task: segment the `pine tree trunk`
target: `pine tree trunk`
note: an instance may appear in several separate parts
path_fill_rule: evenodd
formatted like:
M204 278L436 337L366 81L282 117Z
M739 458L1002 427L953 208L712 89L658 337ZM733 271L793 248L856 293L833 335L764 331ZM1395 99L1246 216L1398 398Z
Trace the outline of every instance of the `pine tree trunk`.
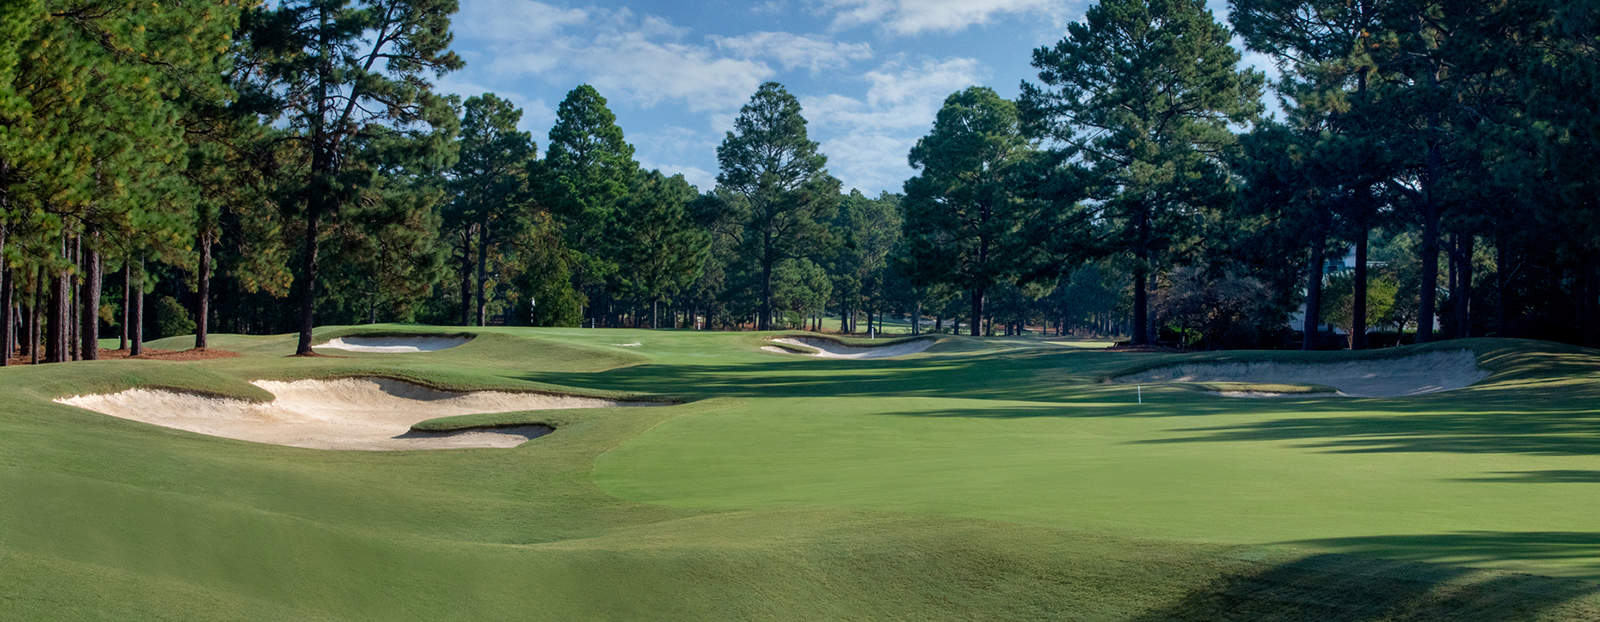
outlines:
M1438 112L1434 111L1428 115L1428 130L1425 166L1421 181L1421 203L1423 224L1421 245L1417 343L1423 343L1435 340L1433 326L1436 313L1438 268L1438 260L1440 249L1440 205L1436 194L1437 186L1442 183L1443 167L1443 157L1438 135L1442 130ZM1438 73L1430 73L1428 83L1430 91L1438 89Z
M67 359L73 361L80 360L79 338L79 303L77 275L72 272L67 272L66 285L66 304L64 309L63 328L64 347L67 354ZM72 239L71 248L68 254L69 263L75 266L81 261L81 238L74 235Z
M9 364L10 360L17 352L16 346L20 316L15 294L15 271L9 265L3 273L3 284L0 284L0 297L3 301L5 325L3 335L0 340L3 345L3 352L4 364Z
M13 345L15 330L15 316L13 300L13 271L11 266L7 266L0 274L0 310L3 310L4 320L4 326L0 328L0 354L0 366L7 366L15 352Z
M98 234L95 234L84 254L84 275L80 297L82 304L79 330L83 360L98 360L99 310L103 277L102 258L97 244Z
M1420 254L1419 303L1417 318L1417 343L1434 341L1433 325L1436 312L1436 305L1438 270L1438 261L1440 250L1439 218L1437 212L1430 205L1425 208Z
M1359 350L1368 348L1367 338L1368 276L1369 234L1364 218L1357 235L1355 247L1355 262L1353 278L1352 314L1352 327L1350 342L1352 350Z
M119 345L119 350L128 351L129 345L129 324L131 316L131 259L124 259L124 267L122 277L123 289L120 338Z
M769 255L763 257L762 266L762 288L757 330L765 331L771 329L771 322L772 310L771 306L773 261Z
M1311 243L1311 251L1308 265L1306 307L1304 316L1302 350L1313 350L1316 346L1316 339L1320 324L1320 307L1322 294L1323 268L1325 261L1326 242L1319 228Z
M1495 233L1495 285L1496 289L1495 326L1496 336L1504 338L1516 336L1514 331L1509 327L1509 296L1510 290L1509 263L1505 237L1498 226Z
M67 354L64 347L66 342L65 331L65 308L68 303L65 296L66 283L64 274L52 270L48 283L48 307L47 312L48 332L46 336L45 356L48 363L65 362Z
M196 330L194 348L202 351L208 347L210 281L212 269L212 238L214 234L212 227L208 224L201 233L199 266L197 278Z
M970 311L971 336L977 337L982 335L982 322L984 310L984 303L985 287L979 286L971 290Z
M1148 289L1150 254L1149 249L1150 225L1147 210L1144 206L1138 206L1137 241L1135 250L1134 283L1133 327L1132 344L1137 345L1146 345L1152 342L1149 327L1149 311Z
M129 325L130 335L129 356L140 356L143 352L143 326L145 322L144 313L144 284L143 263L141 259L138 271L138 279L132 286Z
M13 330L12 275L12 266L7 263L4 258L4 251L8 233L8 227L0 223L0 310L3 310L4 320L4 326L0 328L0 366L7 366L14 351L12 347Z
M476 276L476 319L478 327L486 325L486 281L487 275L486 268L487 256L489 248L489 239L487 210L480 210L481 212L478 228L477 261Z
M1134 269L1134 292L1132 340L1133 345L1142 345L1150 343L1148 328L1148 309L1147 270L1143 265L1142 261L1136 261L1137 264Z
M40 360L40 343L42 335L40 311L41 298L42 294L41 290L45 288L45 272L42 266L37 268L31 294L29 330L29 355L31 364L38 364Z
M459 286L461 319L461 326L470 326L472 315L471 277L472 273L472 247L470 235L464 246L461 265L458 271L460 278Z
M1472 337L1472 330L1470 312L1473 276L1472 256L1475 248L1475 238L1472 234L1458 235L1456 239L1454 279L1452 295L1451 296L1456 338Z
M308 210L302 259L302 270L300 287L299 332L296 350L296 356L307 356L313 354L313 337L319 243L318 237L321 206L322 198L313 198L310 202L315 206ZM137 306L142 306L142 300ZM135 331L140 332L136 326Z

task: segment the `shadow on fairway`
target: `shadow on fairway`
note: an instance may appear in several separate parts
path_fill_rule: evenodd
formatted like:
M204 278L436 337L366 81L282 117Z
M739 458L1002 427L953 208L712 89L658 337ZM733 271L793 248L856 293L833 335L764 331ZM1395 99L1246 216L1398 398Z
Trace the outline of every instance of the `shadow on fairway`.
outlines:
M1600 581L1600 532L1515 532L1471 531L1440 534L1402 535L1304 540L1284 544L1310 546L1344 553L1410 561L1444 561L1468 565L1509 560L1556 561L1578 571L1577 575L1592 581ZM1599 583L1593 588L1600 590Z
M1180 438L1150 439L1135 442L1143 444L1261 441L1306 441L1300 446L1338 453L1416 452L1481 453L1514 453L1540 455L1600 455L1600 410L1481 411L1430 414L1376 414L1357 416L1288 418L1226 426L1195 427L1176 430L1194 435Z
M538 372L520 376L529 381L633 392L692 393L703 396L780 397L878 395L948 397L1048 401L1099 399L1094 394L1081 392L1101 375L1127 363L1087 361L1094 353L1024 353L930 356L913 359L841 360L807 358L715 365L649 364L597 372L574 373Z
M1499 483L1563 483L1600 484L1600 470L1543 470L1541 471L1502 471L1494 472L1494 477L1460 478L1451 481L1470 482Z
M1580 600L1600 592L1600 585L1583 580L1500 573L1482 573L1461 566L1410 561L1377 559L1341 554L1319 554L1272 566L1261 571L1232 574L1194 591L1176 602L1134 619L1146 622L1173 620L1235 620L1256 619L1336 621L1393 620L1519 620L1548 616L1559 619L1582 619L1597 612L1594 603Z

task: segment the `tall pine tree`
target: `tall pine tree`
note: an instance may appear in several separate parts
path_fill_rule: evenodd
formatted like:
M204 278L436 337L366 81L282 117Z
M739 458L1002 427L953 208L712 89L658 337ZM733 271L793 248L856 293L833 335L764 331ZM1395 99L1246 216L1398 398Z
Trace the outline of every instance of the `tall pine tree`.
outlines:
M818 144L809 139L799 101L779 83L763 83L735 119L733 131L728 132L716 151L721 170L717 180L723 191L737 197L745 209L740 244L757 268L758 307L756 328L769 331L773 324L773 271L782 260L804 256L826 238L825 218L835 211L839 195L839 181L826 172L826 157L818 151Z
M1260 113L1261 73L1238 68L1240 54L1228 44L1232 33L1215 19L1202 0L1105 0L1088 10L1084 20L1070 25L1067 36L1053 46L1034 50L1033 66L1039 70L1040 84L1023 83L1020 103L1031 134L1054 140L1091 167L1104 220L1115 224L1116 243L1132 258L1134 299L1133 342L1150 343L1148 288L1151 275L1163 265L1167 249L1186 233L1195 212L1213 201L1221 175L1216 171L1219 152L1235 139L1229 125L1247 123Z
M299 308L297 354L311 355L317 296L319 244L326 231L325 219L338 219L340 208L351 203L372 184L371 171L346 167L365 139L396 129L404 131L431 125L453 125L453 113L446 99L434 93L430 79L463 65L451 50L450 17L457 9L457 0L292 0L256 8L249 19L252 53L261 59L263 91L278 96L280 118L295 134L302 162L296 197L285 205L300 222L303 235L296 285Z

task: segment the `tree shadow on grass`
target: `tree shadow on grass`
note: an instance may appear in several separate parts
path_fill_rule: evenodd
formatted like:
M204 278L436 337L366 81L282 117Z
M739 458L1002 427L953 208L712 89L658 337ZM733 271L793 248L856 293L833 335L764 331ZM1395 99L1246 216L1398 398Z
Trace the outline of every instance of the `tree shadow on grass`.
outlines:
M1311 416L1248 422L1236 425L1185 428L1177 430L1191 436L1133 441L1142 444L1262 441L1304 441L1300 446L1320 449L1333 453L1420 452L1475 453L1513 453L1537 455L1600 455L1600 410L1545 410L1541 411L1492 411L1322 417Z
M1314 555L1257 570L1232 573L1169 604L1134 619L1144 622L1171 620L1295 620L1340 621L1397 620L1520 620L1546 616L1562 619L1586 619L1600 610L1593 596L1600 592L1600 584L1584 580L1475 570L1461 566L1330 553Z
M1502 471L1494 472L1495 477L1460 478L1452 481L1492 483L1561 483L1600 484L1600 470L1541 470L1537 471Z
M776 358L769 362L691 365L687 364L645 364L592 373L536 372L521 375L521 379L546 383L635 392L670 393L694 393L701 396L790 397L878 395L885 396L916 396L1048 401L1098 399L1078 394L1078 389L1095 383L1103 369L1114 369L1116 365L1099 364L1080 354L1029 351L965 356L935 356L905 359L849 360Z
M1453 533L1317 539L1283 543L1332 550L1336 552L1410 561L1446 561L1450 563L1470 565L1516 560L1555 562L1574 570L1574 574L1592 582L1600 580L1600 532L1519 532L1469 531Z

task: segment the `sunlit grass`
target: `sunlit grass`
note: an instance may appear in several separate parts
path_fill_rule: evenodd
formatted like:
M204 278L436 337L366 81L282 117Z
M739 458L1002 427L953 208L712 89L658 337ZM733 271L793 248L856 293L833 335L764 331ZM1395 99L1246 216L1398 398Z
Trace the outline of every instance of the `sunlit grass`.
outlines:
M1086 618L1091 619L1360 618L1397 610L1427 619L1585 618L1600 615L1600 477L1600 353L1536 342L1477 340L1430 347L1471 347L1495 374L1479 387L1406 399L1355 399L1306 395L1267 400L1232 399L1177 385L1119 386L1101 380L1133 368L1199 358L1344 359L1339 353L1135 354L1062 347L1031 337L983 340L946 336L934 348L912 357L858 361L775 356L759 349L770 334L491 328L464 346L432 353L289 358L293 337L213 336L213 347L238 351L242 357L198 362L110 361L0 370L0 610L15 618L653 618ZM248 380L380 374L455 389L518 389L685 401L675 406L475 415L425 423L427 429L548 422L557 431L513 450L334 452L244 443L120 420L48 402L57 396L151 385L266 400ZM461 329L383 326L377 332L456 333ZM368 329L330 327L318 340ZM151 347L186 348L181 336Z

